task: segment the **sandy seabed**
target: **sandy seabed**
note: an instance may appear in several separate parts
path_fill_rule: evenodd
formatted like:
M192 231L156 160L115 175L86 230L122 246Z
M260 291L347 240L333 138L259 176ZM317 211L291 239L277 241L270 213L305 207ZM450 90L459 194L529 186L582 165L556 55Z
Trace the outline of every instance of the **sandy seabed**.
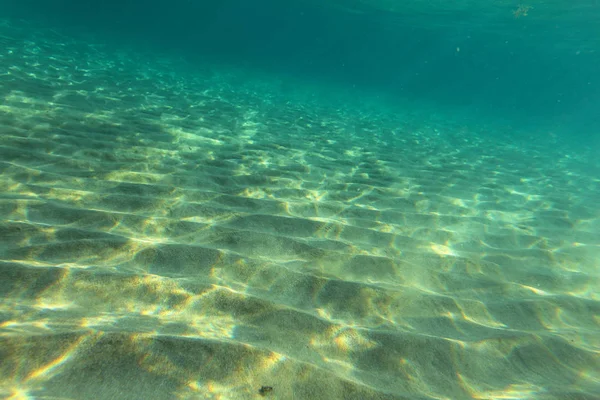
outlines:
M26 29L6 22L0 26L0 277L0 398L23 399L600 399L600 178L576 155L561 153L549 143L515 144L451 123L422 121L419 113L381 114L336 106L284 101L284 97L235 85L228 76L208 72L195 78L177 75L167 63L143 63L130 53L118 53L48 31Z

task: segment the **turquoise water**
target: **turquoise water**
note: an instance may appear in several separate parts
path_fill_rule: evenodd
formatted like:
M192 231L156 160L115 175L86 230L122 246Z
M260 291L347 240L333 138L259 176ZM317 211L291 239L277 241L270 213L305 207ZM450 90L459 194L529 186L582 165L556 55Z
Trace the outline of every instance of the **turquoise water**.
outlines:
M104 1L2 1L0 33L0 397L14 399L600 399L600 80L600 3L547 1L515 2L352 0L306 1Z
M340 0L323 2L300 0L282 2L263 0L252 2L230 0L217 2L193 1L160 2L116 1L93 3L64 0L49 2L30 1L8 2L8 9L15 8L14 14L78 34L93 33L112 40L190 60L201 65L208 59L241 67L305 78L320 84L338 83L345 87L372 90L395 99L432 102L439 108L466 107L468 117L502 119L515 126L525 126L534 130L552 130L569 136L587 139L597 131L600 123L597 108L600 91L597 76L600 9L594 0L579 1L576 5L562 1L500 2L463 1L448 3L443 1L421 2Z

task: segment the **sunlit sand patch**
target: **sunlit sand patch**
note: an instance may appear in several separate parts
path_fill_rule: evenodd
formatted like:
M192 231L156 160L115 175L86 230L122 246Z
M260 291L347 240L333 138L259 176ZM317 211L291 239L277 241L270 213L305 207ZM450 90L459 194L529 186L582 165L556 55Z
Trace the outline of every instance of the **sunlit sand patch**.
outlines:
M185 324L189 324L189 331L180 336L191 338L222 339L235 339L235 330L238 324L231 316L196 316L191 313L185 316L189 318L183 318L173 319L167 322L173 322ZM192 322L189 322L191 317Z
M377 343L371 340L367 339L358 331L354 329L350 328L344 328L339 331L335 333L333 341L339 350L344 353L348 353L352 351L363 351L367 349L375 347Z
M257 199L267 198L268 197L264 190L263 190L259 188L246 188L240 195L244 197L252 198Z
M67 302L62 299L45 299L41 298L43 299L38 300L33 307L41 310L45 310L58 311L56 310L64 311L72 309L76 306L74 302Z
M0 336L6 336L24 334L30 334L46 332L47 333L53 331L48 327L49 319L40 319L25 322L18 320L7 320L0 323Z
M495 390L477 389L478 385L461 374L459 378L463 383L465 387L469 392L473 399L490 400L517 400L527 398L531 398L543 393L545 389L536 385L519 383L510 384L505 388L501 390Z
M84 328L101 329L107 326L112 326L118 321L120 317L116 315L103 314L92 317L85 317L81 319L80 324L81 327Z
M338 373L351 377L354 367L351 361L352 355L356 352L367 350L376 347L377 343L367 339L360 334L360 332L351 327L335 326L321 336L311 338L310 343L310 347L318 353L323 355L322 359L325 365Z
M552 295L551 293L547 293L546 291L530 286L524 285L520 285L521 287L530 291L537 295L542 296L548 296Z
M496 329L499 328L507 328L506 324L498 321L492 316L484 303L476 301L478 302L471 302L458 304L461 309L461 320L467 321L471 323L488 327Z
M457 256L457 255L449 246L433 243L430 246L431 250L435 253L442 256Z
M25 382L40 380L47 380L53 375L61 373L61 366L67 363L80 346L85 342L89 340L94 340L94 336L82 335L79 339L73 342L70 346L63 350L63 354L59 357L29 373L29 375L25 378Z
M197 146L201 146L207 144L217 146L223 145L222 141L205 136L213 132L206 132L205 135L200 135L197 133L187 131L183 128L172 126L168 126L164 127L166 132L174 137L173 143L192 143Z
M106 174L104 179L108 181L123 182L139 183L144 184L157 184L161 182L164 178L164 174L144 172L122 171L117 172L113 172Z

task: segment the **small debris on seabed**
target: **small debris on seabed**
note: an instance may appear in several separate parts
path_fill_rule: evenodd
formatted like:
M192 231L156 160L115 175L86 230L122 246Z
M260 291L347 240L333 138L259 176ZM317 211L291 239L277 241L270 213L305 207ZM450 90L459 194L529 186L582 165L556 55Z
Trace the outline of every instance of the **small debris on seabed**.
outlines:
M273 391L273 387L269 386L261 386L261 387L258 392L261 396L265 396Z

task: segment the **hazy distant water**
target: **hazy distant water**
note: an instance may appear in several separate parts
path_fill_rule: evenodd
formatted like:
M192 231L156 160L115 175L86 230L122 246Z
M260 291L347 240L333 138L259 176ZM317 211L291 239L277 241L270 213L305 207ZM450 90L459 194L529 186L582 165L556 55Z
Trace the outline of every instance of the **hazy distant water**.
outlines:
M557 0L488 2L465 0L453 2L336 0L325 1L293 0L284 2L273 0L175 1L120 1L86 2L67 0L44 2L32 0L7 0L3 11L79 34L94 33L111 40L158 52L165 52L201 63L209 58L239 66L326 82L337 82L349 87L371 90L402 100L433 102L440 107L465 107L471 116L504 119L515 128L526 127L531 130L545 130L587 141L596 136L600 123L597 108L600 84L597 79L600 8L595 0L585 0L572 4Z
M600 166L598 159L597 5L590 2L568 8L559 2L488 4L469 2L434 4L379 2L282 3L196 2L143 3L8 2L0 26L0 389L2 398L121 399L221 398L326 399L597 399L600 392L600 208Z

